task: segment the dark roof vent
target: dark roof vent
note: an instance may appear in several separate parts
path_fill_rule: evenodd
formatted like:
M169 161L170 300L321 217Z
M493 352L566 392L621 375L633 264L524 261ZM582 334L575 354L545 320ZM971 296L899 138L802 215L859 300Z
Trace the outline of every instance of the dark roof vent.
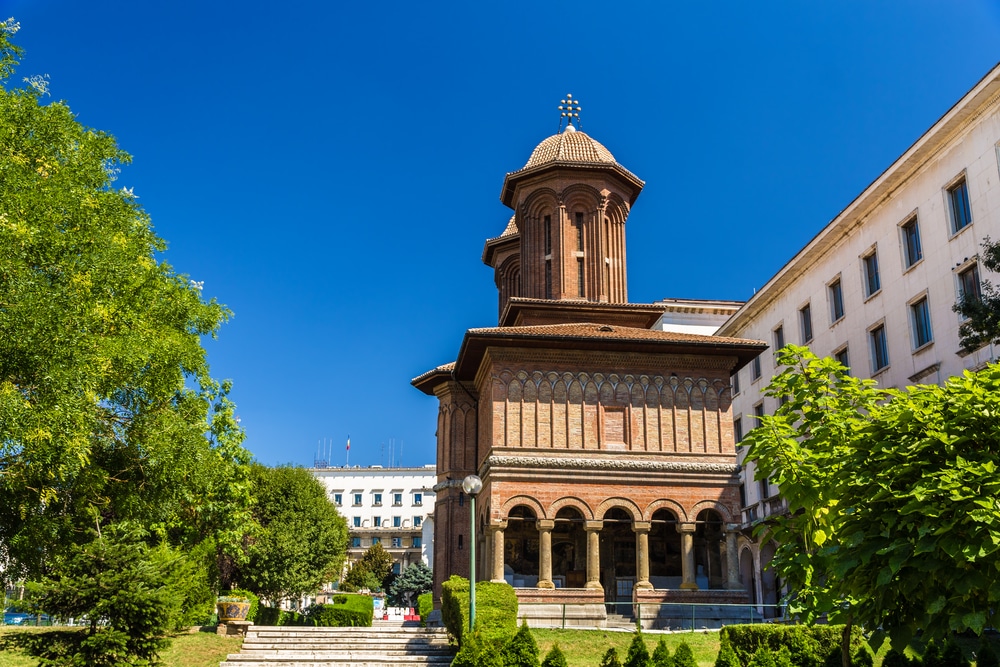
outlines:
M612 332L614 331L613 327L612 327L608 325L603 325L599 327L598 326L598 331L603 332Z

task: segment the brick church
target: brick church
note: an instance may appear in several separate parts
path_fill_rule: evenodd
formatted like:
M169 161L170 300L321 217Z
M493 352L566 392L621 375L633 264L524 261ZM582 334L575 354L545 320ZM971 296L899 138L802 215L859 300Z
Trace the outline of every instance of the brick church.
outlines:
M477 578L512 583L525 616L544 617L555 603L572 603L581 623L600 623L610 602L750 602L738 575L737 543L740 497L731 408L730 376L766 348L763 342L654 329L664 309L652 304L629 304L627 297L625 232L628 215L644 185L601 144L577 128L571 113L564 130L538 144L523 167L505 176L500 200L515 212L499 236L486 240L482 261L493 269L499 296L498 326L467 330L456 360L414 378L413 386L438 399L434 572L436 599L442 582L452 574L469 575L470 504L460 485L468 474L478 474L484 483L476 502Z

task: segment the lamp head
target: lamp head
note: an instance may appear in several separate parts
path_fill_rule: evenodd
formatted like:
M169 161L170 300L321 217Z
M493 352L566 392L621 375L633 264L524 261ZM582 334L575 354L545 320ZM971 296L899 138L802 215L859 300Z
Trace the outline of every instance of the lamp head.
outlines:
M481 479L476 475L469 475L463 480L462 487L465 492L470 495L475 496L482 490L483 484Z

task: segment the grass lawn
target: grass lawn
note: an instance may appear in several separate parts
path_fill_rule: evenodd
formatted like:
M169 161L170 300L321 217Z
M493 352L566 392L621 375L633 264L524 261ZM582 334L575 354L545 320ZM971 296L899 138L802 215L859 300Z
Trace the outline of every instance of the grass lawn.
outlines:
M217 636L214 632L183 633L174 637L170 647L161 655L164 667L215 667L231 653L238 653L242 642L241 638ZM36 667L38 662L15 650L0 648L0 667ZM46 632L45 628L35 629L14 629L9 628L0 628L0 643L5 635L22 632Z
M532 632L539 646L540 657L544 657L556 641L566 657L569 667L599 667L601 659L609 647L616 647L620 658L623 662L634 634L628 632L597 630L532 629ZM713 667L719 648L719 636L718 631L698 632L692 633L643 633L650 654L662 636L673 654L680 642L686 642L691 648L700 667Z

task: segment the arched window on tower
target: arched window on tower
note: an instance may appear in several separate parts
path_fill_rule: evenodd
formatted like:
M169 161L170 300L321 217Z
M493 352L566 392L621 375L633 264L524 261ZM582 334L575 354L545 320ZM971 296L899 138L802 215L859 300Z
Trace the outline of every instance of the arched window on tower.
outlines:
M577 259L578 273L578 296L585 297L585 271L584 258L582 254L584 250L584 214L581 212L576 212L575 217L575 224L577 235L577 249L578 255Z
M545 299L552 299L552 264L551 260L552 248L551 221L551 215L545 215L544 220L545 275Z

